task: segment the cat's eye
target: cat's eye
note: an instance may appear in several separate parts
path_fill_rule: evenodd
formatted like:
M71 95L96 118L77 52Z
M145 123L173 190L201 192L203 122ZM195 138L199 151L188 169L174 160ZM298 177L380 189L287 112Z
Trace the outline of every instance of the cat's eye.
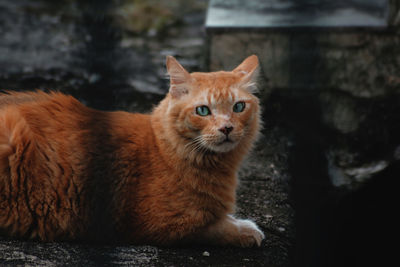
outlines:
M237 113L238 113L242 112L245 108L245 102L237 102L233 107L233 111Z
M209 108L207 106L203 105L204 106L200 106L196 107L196 114L200 115L201 116L206 116L211 114L211 112Z

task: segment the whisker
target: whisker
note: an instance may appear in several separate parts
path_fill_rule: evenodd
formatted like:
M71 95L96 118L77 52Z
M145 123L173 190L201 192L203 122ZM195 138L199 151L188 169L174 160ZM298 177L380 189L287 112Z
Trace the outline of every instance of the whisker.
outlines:
M188 143L185 146L185 150L189 151L187 153L188 158L189 157L194 157L198 155L203 156L206 152L211 151L207 146L207 141L212 139L211 138L215 135L209 134L205 134L207 135L201 135L194 138Z

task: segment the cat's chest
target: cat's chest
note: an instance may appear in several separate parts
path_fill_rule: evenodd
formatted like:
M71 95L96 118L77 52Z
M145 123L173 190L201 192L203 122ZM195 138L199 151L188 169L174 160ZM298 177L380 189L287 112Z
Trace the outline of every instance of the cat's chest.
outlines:
M215 205L216 202L227 202L234 201L237 182L236 175L232 173L218 171L202 170L198 170L194 171L190 171L183 173L179 179L181 187L185 189L185 193L192 197L193 201L202 202L207 202L211 201L211 205Z

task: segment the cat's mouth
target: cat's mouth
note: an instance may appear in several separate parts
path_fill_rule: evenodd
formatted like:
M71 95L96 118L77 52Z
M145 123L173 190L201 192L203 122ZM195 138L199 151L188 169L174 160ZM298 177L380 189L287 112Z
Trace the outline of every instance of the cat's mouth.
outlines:
M233 149L238 143L238 141L231 137L223 136L225 137L219 136L219 138L215 138L215 135L214 137L215 139L204 140L203 145L208 149L214 152L227 152Z
M227 152L231 150L235 147L237 143L231 139L230 138L226 138L223 140L218 142L210 143L208 147L213 151L215 152L219 152L223 153Z
M212 149L213 150L217 152L222 152L224 153L230 151L236 146L237 142L229 138L225 138L225 139L219 142L213 144Z
M233 143L233 141L227 137L224 139L224 140L216 144L218 145L222 145L228 143Z

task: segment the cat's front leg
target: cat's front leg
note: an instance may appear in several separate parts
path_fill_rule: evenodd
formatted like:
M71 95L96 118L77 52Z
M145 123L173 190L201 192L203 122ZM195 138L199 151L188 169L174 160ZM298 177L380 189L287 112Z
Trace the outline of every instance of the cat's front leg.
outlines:
M206 228L202 237L213 243L219 245L231 245L243 247L251 247L256 245L260 246L262 241L265 237L263 233L257 226L253 221L249 220L237 219L230 215L227 215L215 223Z

